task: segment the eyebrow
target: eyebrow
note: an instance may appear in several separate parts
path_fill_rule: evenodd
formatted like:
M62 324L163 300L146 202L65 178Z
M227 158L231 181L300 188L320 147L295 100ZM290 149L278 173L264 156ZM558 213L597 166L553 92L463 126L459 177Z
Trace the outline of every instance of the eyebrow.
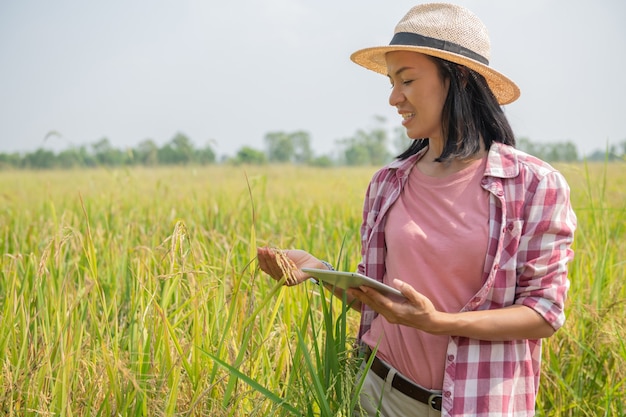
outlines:
M403 72L406 70L411 69L411 67L405 66L397 70L394 75L397 76L398 76ZM390 78L391 78L391 75L389 74L386 75Z

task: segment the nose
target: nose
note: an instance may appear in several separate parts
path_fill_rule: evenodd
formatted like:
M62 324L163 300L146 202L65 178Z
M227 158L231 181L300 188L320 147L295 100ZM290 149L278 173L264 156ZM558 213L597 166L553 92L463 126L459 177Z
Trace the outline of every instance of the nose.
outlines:
M391 92L389 96L389 104L394 107L395 107L401 103L405 100L405 98L403 94L400 90L398 85L397 84L392 87L392 88Z

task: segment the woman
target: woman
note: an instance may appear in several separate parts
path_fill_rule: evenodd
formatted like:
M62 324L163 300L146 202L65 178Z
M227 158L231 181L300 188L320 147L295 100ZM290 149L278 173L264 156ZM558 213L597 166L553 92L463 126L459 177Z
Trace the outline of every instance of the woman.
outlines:
M488 66L489 40L484 24L468 10L451 4L427 4L413 7L398 24L390 45L356 51L351 58L355 63L388 76L392 87L388 103L397 108L412 144L396 160L375 174L366 193L361 231L362 253L359 272L399 289L407 300L393 300L366 286L346 291L361 315L359 340L376 353L361 394L361 406L367 415L416 416L533 416L540 372L541 339L550 336L564 324L564 304L568 287L567 264L573 257L571 246L577 221L569 203L569 188L561 174L544 162L514 149L515 142L512 130L500 106L519 98L519 89L511 80ZM285 251L293 263L295 278L290 284L301 283L310 277L301 268L333 268L327 263L302 250ZM284 275L271 248L258 248L259 267L277 280Z

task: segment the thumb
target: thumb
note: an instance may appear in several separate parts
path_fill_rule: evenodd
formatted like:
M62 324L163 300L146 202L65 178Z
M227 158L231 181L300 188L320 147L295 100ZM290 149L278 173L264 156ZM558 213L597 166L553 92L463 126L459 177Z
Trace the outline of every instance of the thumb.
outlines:
M413 287L407 283L399 279L393 279L393 283L394 287L400 291L409 301L415 302L419 301L421 294Z

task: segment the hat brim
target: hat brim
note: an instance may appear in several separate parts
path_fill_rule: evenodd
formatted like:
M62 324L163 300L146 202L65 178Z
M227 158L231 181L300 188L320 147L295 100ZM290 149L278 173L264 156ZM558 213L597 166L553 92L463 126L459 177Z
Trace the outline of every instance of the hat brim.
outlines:
M483 75L500 105L506 105L516 100L520 95L520 89L513 81L504 75L488 66L473 59L439 49L419 46L399 45L384 46L367 48L356 51L349 57L353 62L368 69L387 76L387 67L385 57L386 53L394 51L411 51L433 56L459 64L463 65Z

